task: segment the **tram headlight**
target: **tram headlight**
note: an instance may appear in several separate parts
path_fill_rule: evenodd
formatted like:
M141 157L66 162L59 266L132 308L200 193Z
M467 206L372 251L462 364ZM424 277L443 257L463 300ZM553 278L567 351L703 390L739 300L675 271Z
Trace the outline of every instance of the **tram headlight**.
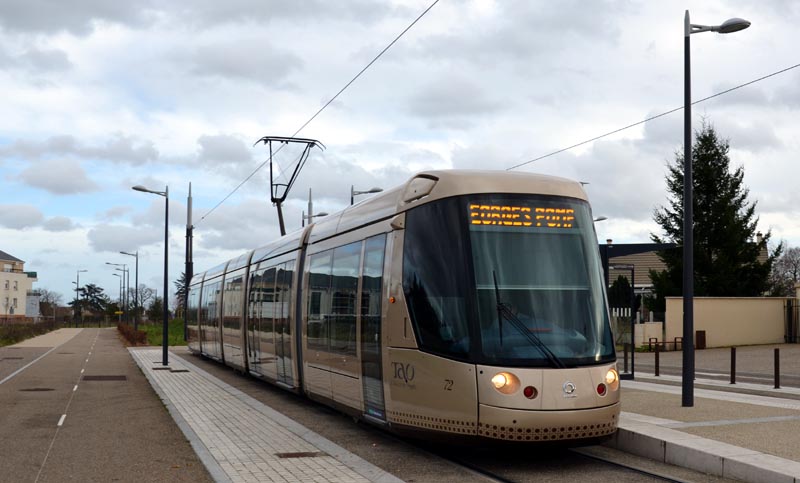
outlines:
M619 376L617 370L612 368L606 372L604 379L605 384L612 390L617 390L619 386Z
M491 378L491 382L495 388L495 389L504 394L511 394L517 391L520 386L520 380L514 375L507 372L501 372L496 374Z

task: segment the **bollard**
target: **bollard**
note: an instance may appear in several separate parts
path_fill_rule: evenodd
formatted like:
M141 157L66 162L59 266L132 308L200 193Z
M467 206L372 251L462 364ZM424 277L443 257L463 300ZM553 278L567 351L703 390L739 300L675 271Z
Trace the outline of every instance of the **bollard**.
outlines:
M623 371L624 373L628 373L628 343L624 343L623 345L624 351L624 358Z
M655 376L658 377L660 376L660 372L659 368L660 364L659 365L660 355L659 345L660 344L656 343L655 348Z
M730 380L730 384L735 384L736 374L736 349L735 347L731 347L731 361Z
M775 381L774 388L776 389L780 389L780 373L779 352L779 348L774 348L774 370L775 372L774 377Z

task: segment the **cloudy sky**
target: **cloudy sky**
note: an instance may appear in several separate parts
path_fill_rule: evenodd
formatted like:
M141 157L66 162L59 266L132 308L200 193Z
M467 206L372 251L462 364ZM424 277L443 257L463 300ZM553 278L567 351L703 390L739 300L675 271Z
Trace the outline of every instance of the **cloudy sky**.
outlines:
M26 270L38 271L38 285L70 297L77 269L86 269L80 283L96 283L116 298L119 282L106 262L134 262L118 251L140 252L140 283L161 288L164 199L129 189L138 183L157 190L170 186L170 272L182 272L188 182L194 193L195 267L198 272L279 236L277 216L268 199L269 169L263 169L215 211L207 213L267 158L264 147L252 145L260 136L290 136L432 2L433 0L159 1L47 0L5 0L0 3L0 194L0 249L26 261ZM290 230L299 227L309 188L313 188L315 211L335 212L349 204L349 188L393 187L416 171L431 168L486 168L500 170L683 105L683 17L688 7L694 23L717 24L732 16L747 18L753 27L730 36L708 33L692 36L693 95L697 99L799 63L796 51L800 4L792 1L627 1L441 0L410 31L298 135L321 140L328 149L314 151L287 201L284 213ZM743 165L751 199L758 202L759 228L794 246L800 245L800 200L797 162L800 140L800 67L693 107L694 126L706 119L731 143L733 165ZM597 226L599 240L645 243L658 228L652 221L652 210L665 202L664 167L682 147L682 116L679 112L525 166L520 171L560 175L586 182L595 214L610 218ZM288 169L297 154L286 149L275 158L277 165Z

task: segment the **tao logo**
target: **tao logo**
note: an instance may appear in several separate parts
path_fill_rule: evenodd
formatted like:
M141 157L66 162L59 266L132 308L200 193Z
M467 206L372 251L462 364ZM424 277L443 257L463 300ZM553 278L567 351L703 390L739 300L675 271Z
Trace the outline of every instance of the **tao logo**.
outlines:
M415 379L415 367L411 364L405 364L398 362L391 362L394 370L394 379L403 380L407 384Z

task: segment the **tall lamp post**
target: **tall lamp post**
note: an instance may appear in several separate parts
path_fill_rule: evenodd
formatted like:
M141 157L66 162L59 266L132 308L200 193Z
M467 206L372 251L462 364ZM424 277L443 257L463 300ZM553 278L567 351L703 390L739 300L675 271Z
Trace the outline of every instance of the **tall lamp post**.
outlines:
M114 266L119 268L114 269L122 272L122 276L123 288L122 294L121 307L126 323L129 323L127 316L128 312L127 311L128 302L127 304L127 290L129 284L126 285L126 280L125 276L129 273L128 272L126 264L106 262L104 262L108 265ZM129 283L129 275L127 279Z
M383 189L379 187L374 187L366 191L362 191L354 190L354 185L351 185L350 200L350 205L354 205L354 197L358 195L377 193L383 191Z
M310 215L312 214L306 215L304 211L302 212L301 213L301 227L304 227L306 219L310 224L313 218L319 217L328 216L328 212L323 212L316 214Z
M84 272L88 272L88 270L85 269L81 270L77 270L76 275L76 285L75 308L74 313L75 323L75 327L77 327L78 321L78 315L79 313L78 309L79 295L78 297L80 285L79 282L79 277L80 273Z
M120 309L122 305L123 289L123 281L124 279L122 275L116 273L112 273L113 276L117 276L120 280L119 285L119 297ZM122 314L121 310L118 310L119 317L117 322L121 323L121 314Z
M138 299L138 250L134 253L129 253L124 251L120 251L120 254L122 254L135 257L135 279L134 302L134 330L138 331L139 310Z
M694 350L693 295L693 193L692 158L691 101L691 84L690 35L695 33L708 32L717 32L723 34L736 32L747 28L752 24L748 21L740 18L732 18L716 26L709 26L690 23L690 12L686 9L684 27L685 42L684 115L684 179L683 202L684 211L683 228L683 332L682 371L682 407L693 407L693 383L695 368Z
M164 191L158 191L152 190L140 185L132 186L133 190L159 195L165 197L165 212L164 239L165 243L164 252L164 276L163 299L162 303L163 307L162 354L162 366L168 366L168 309L166 299L168 292L168 235L169 211L168 207L169 197L168 186L166 186Z

